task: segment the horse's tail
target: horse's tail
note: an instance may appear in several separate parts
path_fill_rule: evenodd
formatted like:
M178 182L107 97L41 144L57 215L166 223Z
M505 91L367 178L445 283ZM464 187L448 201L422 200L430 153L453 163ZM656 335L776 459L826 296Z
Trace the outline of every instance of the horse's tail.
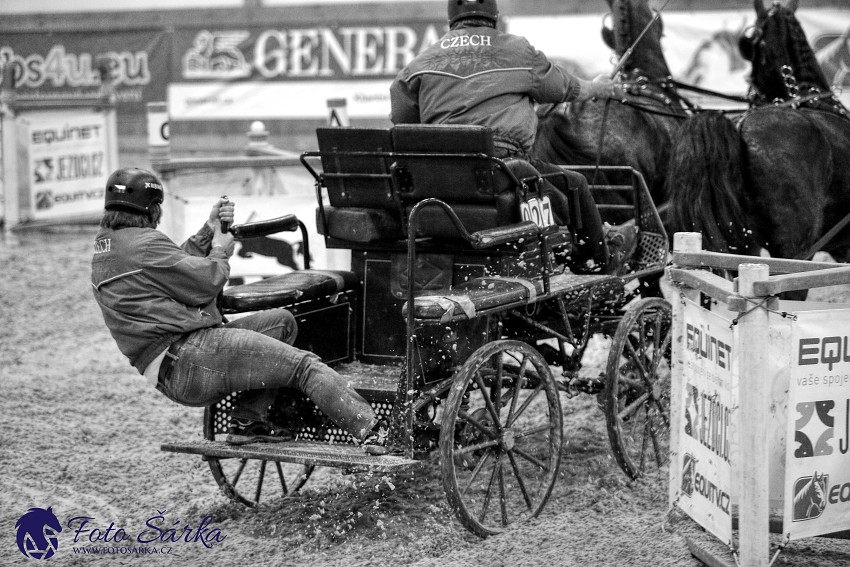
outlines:
M747 218L743 181L744 156L742 140L733 122L718 112L704 112L684 121L675 137L665 191L670 196L671 206L670 225L673 231L701 232L703 236L703 247L707 250L744 253L752 240Z

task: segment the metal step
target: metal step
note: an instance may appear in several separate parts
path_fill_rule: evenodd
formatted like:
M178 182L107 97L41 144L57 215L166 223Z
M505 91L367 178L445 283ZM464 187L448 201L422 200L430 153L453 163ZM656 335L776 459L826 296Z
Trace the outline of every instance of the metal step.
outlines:
M379 472L396 472L421 463L420 461L395 455L385 455L375 456L366 454L362 446L350 445L336 445L296 441L277 443L255 443L243 445L231 445L221 441L198 440L186 442L162 443L161 450L169 452L196 454L208 457L225 458L254 459L358 470L365 470Z

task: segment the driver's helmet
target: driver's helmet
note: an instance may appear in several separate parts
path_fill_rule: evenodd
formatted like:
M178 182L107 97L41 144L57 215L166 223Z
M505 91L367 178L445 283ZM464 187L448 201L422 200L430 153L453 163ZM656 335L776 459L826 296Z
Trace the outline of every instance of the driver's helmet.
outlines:
M153 204L163 202L164 193L162 184L156 176L149 171L137 168L123 168L112 173L107 180L105 195L105 209L110 210L130 209L143 212L149 212Z
M496 0L448 0L448 16L450 25L461 19L471 17L481 17L489 20L496 24L498 20L498 9Z

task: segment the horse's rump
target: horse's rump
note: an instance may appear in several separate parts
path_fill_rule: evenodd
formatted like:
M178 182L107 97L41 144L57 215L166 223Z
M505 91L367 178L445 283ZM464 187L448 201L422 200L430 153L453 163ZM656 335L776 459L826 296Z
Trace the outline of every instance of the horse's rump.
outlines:
M850 155L850 121L832 112L769 106L758 108L747 115L740 128L746 154L745 186L752 211L751 217L759 218L760 244L777 257L799 257L826 232L839 222L850 210L850 164L844 156ZM826 249L838 257L846 257L841 237L826 245Z

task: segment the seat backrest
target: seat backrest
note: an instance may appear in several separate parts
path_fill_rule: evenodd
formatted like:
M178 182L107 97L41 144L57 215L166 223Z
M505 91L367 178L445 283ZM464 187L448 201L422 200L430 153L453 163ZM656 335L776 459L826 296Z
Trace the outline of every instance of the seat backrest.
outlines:
M392 150L390 129L341 127L317 128L317 138L325 181L331 207L353 207L384 208L392 206L394 202L390 175L388 153Z
M393 175L403 201L408 203L417 202L425 198L436 197L451 204L491 203L495 194L506 187L508 178L491 159L478 156L494 156L493 131L482 126L457 125L403 124L393 127L391 131L392 142L396 158L393 168Z

